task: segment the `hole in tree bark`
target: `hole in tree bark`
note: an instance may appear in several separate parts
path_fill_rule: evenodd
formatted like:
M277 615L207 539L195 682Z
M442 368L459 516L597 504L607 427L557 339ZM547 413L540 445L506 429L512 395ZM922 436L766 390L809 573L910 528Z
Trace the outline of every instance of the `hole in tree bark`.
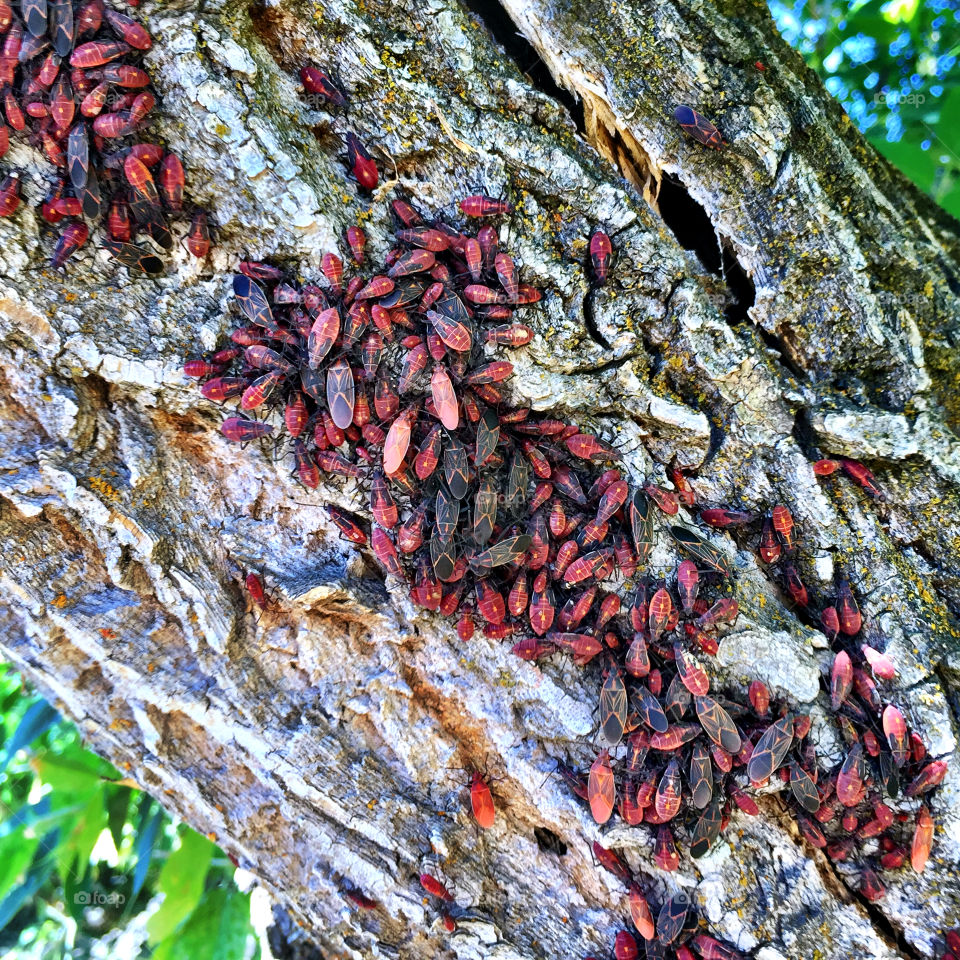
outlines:
M657 203L661 216L682 247L695 253L705 269L723 278L730 293L730 301L723 311L729 323L734 324L747 320L747 310L755 303L755 287L737 260L729 242L720 240L704 208L692 198L679 180L664 173L661 182Z
M564 856L567 851L567 846L556 833L546 828L540 827L534 827L534 834L539 848L542 852L549 853L553 853L559 856Z
M491 0L464 0L466 7L478 18L530 82L532 86L565 107L580 133L585 133L584 111L582 105L575 96L555 82L548 68L534 48L517 30L516 26L504 8L498 3Z

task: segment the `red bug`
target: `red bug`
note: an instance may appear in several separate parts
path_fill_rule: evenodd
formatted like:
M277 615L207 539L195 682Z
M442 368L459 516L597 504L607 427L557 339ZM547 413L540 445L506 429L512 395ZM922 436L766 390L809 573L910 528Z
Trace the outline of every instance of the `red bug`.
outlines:
M679 857L671 830L668 826L663 825L659 827L655 847L655 861L658 867L665 871L676 871L679 866ZM657 919L658 937L662 941L663 934L662 925L663 911Z
M592 815L597 823L602 824L607 822L612 814L616 799L616 789L614 777L610 763L608 751L604 750L600 753L591 766L588 781L588 796Z
M845 473L874 499L883 499L883 494L877 484L874 476L869 469L857 461L846 459L840 459L840 465Z
M855 806L859 802L863 783L863 749L861 744L855 743L850 749L842 765L837 779L836 792L837 798L844 806L849 807Z
M315 489L319 483L319 471L316 463L310 456L303 442L299 440L294 440L294 453L296 469L301 483L309 489Z
M905 721L901 712L894 705L888 705L884 710L882 717L882 726L896 764L900 768L907 762L908 747Z
M518 298L519 290L515 265L513 260L507 253L496 253L494 260L494 267L500 282L506 294L508 300L514 301Z
M836 608L831 606L824 609L821 613L820 619L823 631L831 641L836 639L839 633L840 629L839 617Z
M483 195L472 195L459 200L459 208L464 215L477 218L507 214L512 212L512 206L505 201L499 200Z
M495 807L490 789L480 774L476 771L472 774L470 791L472 811L479 826L484 829L489 829L493 826L495 819Z
M679 759L673 758L667 766L659 783L655 796L655 809L663 822L674 818L679 811L682 798L681 793L680 764Z
M541 641L535 637L528 637L520 641L511 648L511 652L522 659L529 661L535 661L549 656L556 652L556 648L552 643Z
M784 545L787 550L792 550L793 546L792 535L794 524L793 518L788 508L783 505L775 505L771 513L771 518L773 527L782 540Z
M849 585L846 581L841 581L838 587L837 598L837 605L840 630L849 637L858 633L862 625L862 617Z
M477 609L488 623L497 624L502 623L506 614L505 602L501 594L485 579L479 579L476 583Z
M764 783L781 766L793 742L794 734L793 718L789 715L782 718L768 728L753 749L747 769L747 775L753 783ZM733 754L738 750L728 750Z
M360 527L355 516L347 511L332 504L326 504L324 508L331 520L337 527L345 538L351 542L364 547L368 541L367 535Z
M730 598L720 598L704 613L697 619L696 623L701 629L719 623L729 623L734 621L739 613L739 607L737 601Z
M776 536L772 521L768 518L764 519L760 540L759 551L761 559L768 564L776 562L780 558L781 552L781 546Z
M167 207L171 211L178 212L182 210L182 202L184 182L184 170L180 159L173 152L168 152L161 163L158 177L160 192Z
M221 433L227 439L233 442L246 442L270 435L274 429L272 425L239 417L225 419L221 426Z
M644 940L653 940L655 933L655 927L648 903L639 887L635 884L631 884L628 893L631 918L637 930Z
M316 369L332 348L339 335L341 326L341 319L339 311L335 306L319 312L309 331L307 346L309 367Z
M516 347L527 345L532 341L534 333L530 327L521 324L507 325L490 328L486 331L487 342Z
M7 175L0 185L0 216L8 217L13 215L19 206L20 202L20 178L16 175Z
M346 139L349 165L352 173L358 184L364 189L371 192L377 187L379 178L376 164L366 148L354 134L347 132Z
M348 105L346 98L340 89L332 82L328 76L313 66L306 66L300 69L301 81L307 93L320 97L322 101L339 108L344 108Z
M716 126L690 107L685 105L681 105L674 109L673 117L688 134L700 143L718 150L723 148L724 142L720 133Z
M209 253L211 243L206 211L198 210L193 215L190 227L184 242L189 253L197 259L204 259Z
M431 392L435 408L442 423L450 431L456 430L459 423L459 412L457 400L450 377L446 370L441 364L436 364L431 380Z
M804 607L808 606L809 598L807 590L795 568L792 564L786 563L783 568L783 574L787 589L795 603L799 606Z
M89 229L86 224L81 221L71 223L66 226L55 246L51 261L51 265L55 268L60 268L73 253L86 242L89 236ZM0 194L2 194L2 188L0 188Z
M904 792L907 797L915 797L923 795L936 787L945 777L948 768L947 761L938 760L932 762L926 766L922 770L907 787Z
M252 599L261 610L265 609L267 604L264 588L260 577L254 573L248 573L245 578L245 586Z
M353 889L344 891L346 897L359 908L365 910L372 910L377 908L378 902L366 896L359 890Z
M71 54L69 62L71 66L87 69L101 66L130 52L131 48L125 41L93 41L81 45L75 48Z
M609 262L612 251L611 242L607 234L600 230L596 230L591 236L589 246L589 253L594 281L599 286L605 284L608 278Z
M351 225L345 232L346 239L355 263L359 266L363 262L366 243L366 236L363 230L359 226Z
M431 875L426 873L422 873L419 878L420 883L424 890L431 895L448 902L452 902L454 898L447 888L442 882Z
M627 931L621 931L617 933L615 940L615 956L616 960L637 960L639 954L636 942L632 935Z
M378 560L388 574L401 577L402 571L395 545L386 532L376 526L373 530L371 537L371 546Z
M813 463L813 471L816 476L827 476L832 474L841 466L839 461L830 459L822 459Z
M921 807L917 812L917 825L913 834L913 841L910 848L910 864L917 873L922 873L930 856L930 849L933 844L933 819L930 815L930 811L925 807Z
M458 636L462 642L467 642L473 637L474 633L475 627L472 615L469 611L465 611L461 614L456 627Z
M861 651L869 664L874 674L878 679L887 680L892 680L896 677L896 672L892 662L887 655L878 651L872 647L866 644L861 644Z
M247 385L247 379L239 377L220 377L209 380L201 386L201 394L206 398L218 403L222 403L241 394Z
M692 614L697 594L699 575L696 565L692 561L683 560L678 568L677 582L684 614L688 616Z
M769 710L770 698L769 692L765 684L758 680L751 682L748 693L749 698L754 710L758 716L765 716Z
M836 654L831 671L831 708L835 711L839 709L849 694L853 684L853 668L851 659L845 651L841 651Z

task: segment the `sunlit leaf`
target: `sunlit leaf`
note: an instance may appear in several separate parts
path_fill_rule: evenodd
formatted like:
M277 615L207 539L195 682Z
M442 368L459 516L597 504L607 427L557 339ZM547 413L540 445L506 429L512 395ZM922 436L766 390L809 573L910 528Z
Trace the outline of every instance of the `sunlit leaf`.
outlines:
M159 874L156 889L164 895L164 900L158 911L147 921L147 928L150 942L155 944L169 936L194 910L203 894L206 875L216 847L208 839L186 827L179 830L180 847L171 853Z

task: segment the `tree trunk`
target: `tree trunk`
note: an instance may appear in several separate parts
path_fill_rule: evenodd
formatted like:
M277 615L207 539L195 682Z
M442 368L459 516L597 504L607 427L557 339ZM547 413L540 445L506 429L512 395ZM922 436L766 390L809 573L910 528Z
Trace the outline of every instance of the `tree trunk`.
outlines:
M598 828L552 771L557 757L584 767L596 753L597 676L561 658L530 665L481 635L463 645L449 622L414 609L399 586L341 540L320 507L328 500L363 512L366 495L351 482L308 494L288 476L289 464L230 446L217 431L219 415L180 374L183 359L212 347L229 328L230 276L241 258L271 259L312 278L347 226L362 218L378 263L389 245L389 202L398 186L435 212L469 191L508 196L517 205L508 245L522 257L524 280L544 289L531 346L515 352L514 401L585 423L618 442L634 480L671 461L691 470L699 504L762 509L785 502L799 522L803 575L817 596L832 596L836 577L851 580L865 617L865 636L894 657L899 679L889 693L937 756L956 751L960 585L960 390L960 227L875 155L797 55L777 37L764 3L511 1L466 9L449 0L249 6L211 0L141 7L156 42L146 59L163 102L160 132L187 167L187 193L217 224L211 265L178 251L169 276L130 280L90 244L61 276L43 268L49 245L32 210L0 223L2 234L3 597L3 652L79 724L92 746L249 868L330 956L553 958L605 955L629 916L623 885L590 862ZM761 818L736 814L714 851L668 875L654 867L652 834L618 826L603 835L663 898L688 890L712 933L761 958L932 957L943 931L960 923L960 775L955 764L931 802L938 827L927 871L891 873L882 902L859 896L857 874L806 845L776 796L763 799ZM831 660L825 637L794 612L748 548L736 555L741 618L722 643L712 683L741 691L755 677L828 727L820 679ZM297 68L310 61L335 69L353 99L346 118L309 107L298 90ZM373 147L387 180L370 205L345 178L340 137L349 128ZM838 454L866 460L886 494L880 503L839 479L817 482L809 461ZM467 766L489 773L499 813L493 830L478 832L466 810ZM449 935L415 879L423 871L445 875L464 914ZM716 153L686 137L671 116L676 104L690 104L719 126L728 148ZM615 239L611 284L589 293L586 240L599 224ZM240 588L245 571L261 569L273 600L258 618ZM381 903L375 912L353 911L342 892L353 885ZM45 188L33 175L24 192L37 202Z

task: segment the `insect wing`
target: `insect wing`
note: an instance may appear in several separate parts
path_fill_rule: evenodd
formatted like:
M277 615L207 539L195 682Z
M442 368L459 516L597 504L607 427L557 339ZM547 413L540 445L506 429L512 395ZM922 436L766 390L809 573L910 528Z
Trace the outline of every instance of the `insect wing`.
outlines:
M664 733L669 729L669 724L665 714L657 698L644 686L640 685L638 691L639 702L637 706L642 719L650 728L659 733Z
M717 798L708 803L701 815L695 823L690 838L690 853L693 858L698 858L704 856L719 837L722 823L721 803Z
M741 746L741 738L731 717L715 700L706 696L696 696L694 700L696 712L701 725L711 740L729 753L734 754L739 753ZM792 738L792 726L790 735Z
M627 718L627 691L620 670L616 668L611 668L608 673L602 685L600 695L600 708L601 724L605 738L611 745L615 746L621 742Z
M663 946L667 946L676 941L683 931L690 905L690 898L685 892L681 891L664 904L660 911L656 922L657 938Z
M747 770L748 776L752 782L757 783L765 781L779 768L786 756L793 742L794 721L792 716L787 715L770 726L762 736L753 749Z
M463 444L457 438L449 437L443 456L443 464L444 476L450 489L451 494L458 500L462 500L467 494L469 483L469 466L467 453Z
M345 431L352 423L355 404L355 386L353 373L345 358L340 358L328 369L326 388L327 402L331 416L336 426Z
M642 491L637 490L634 495L629 508L630 523L638 561L638 566L643 567L647 564L653 545L653 526L650 502Z
M311 368L316 369L322 360L329 352L340 333L341 321L339 310L333 307L319 313L311 327L308 337L308 361Z
M477 424L476 458L476 465L478 469L488 461L495 451L499 441L500 431L500 425L499 418L494 410L488 408L483 414Z
M704 744L698 742L693 745L691 755L689 781L695 808L702 810L710 803L713 793L713 781L712 766L709 752Z
M236 274L233 283L235 297L242 312L250 322L268 329L277 328L272 313L262 288L253 280L243 274Z
M612 814L616 797L616 791L614 778L607 751L603 751L596 759L590 769L588 781L588 798L593 816L596 822L600 824L606 823Z
M722 553L688 529L681 526L675 525L670 527L671 535L681 549L710 570L728 577L732 577L732 569L728 560Z
M801 807L813 815L819 810L820 804L819 792L810 775L797 763L793 762L789 766L790 787L794 797Z

